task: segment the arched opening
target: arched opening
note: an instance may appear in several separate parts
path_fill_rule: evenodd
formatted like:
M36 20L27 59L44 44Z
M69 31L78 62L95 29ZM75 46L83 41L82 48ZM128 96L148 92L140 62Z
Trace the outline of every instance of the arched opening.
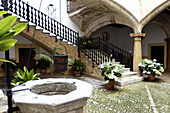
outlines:
M147 24L143 29L143 30L146 34L146 37L143 39L142 44L142 50L143 50L142 52L143 58L148 58L154 60L152 59L157 59L157 62L162 63L160 64L164 64L163 65L166 70L167 64L167 44L165 40L166 38L167 40L167 35L165 31L160 25L151 23L149 24Z
M100 38L105 40L110 43L128 52L133 51L133 38L131 38L129 34L132 33L133 33L133 29L132 29L129 27L125 25L119 24L111 24L107 25L103 27L102 27L94 32L90 37L93 38L101 36L100 37Z

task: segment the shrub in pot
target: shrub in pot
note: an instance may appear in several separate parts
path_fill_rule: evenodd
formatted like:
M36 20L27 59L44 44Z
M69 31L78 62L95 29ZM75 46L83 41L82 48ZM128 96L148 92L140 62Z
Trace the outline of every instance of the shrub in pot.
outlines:
M144 76L145 77L149 78L148 79L148 81L152 81L155 80L155 76L158 75L156 76L161 76L164 71L163 66L162 68L163 65L159 63L158 64L156 59L151 60L149 59L142 59L142 61L138 64L139 68Z
M74 70L75 76L80 76L80 75L82 71L85 67L85 64L83 62L82 63L80 59L77 60L75 57L73 64L72 62L72 69Z
M36 59L38 63L37 64L36 66L40 68L41 68L42 73L46 74L44 73L46 73L46 68L50 67L51 69L51 73L53 70L53 66L54 62L52 58L46 54L43 53L41 54L36 55L35 59Z
M123 66L122 65L111 62L104 62L104 63L99 65L100 70L102 77L103 75L106 82L106 88L109 89L114 89L114 82L121 78L122 78L123 74L122 76L123 72Z

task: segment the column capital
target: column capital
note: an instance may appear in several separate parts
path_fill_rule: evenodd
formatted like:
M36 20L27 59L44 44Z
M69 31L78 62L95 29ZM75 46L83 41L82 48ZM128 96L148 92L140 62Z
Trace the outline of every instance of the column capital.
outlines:
M130 36L133 37L145 37L146 35L146 33L130 33Z

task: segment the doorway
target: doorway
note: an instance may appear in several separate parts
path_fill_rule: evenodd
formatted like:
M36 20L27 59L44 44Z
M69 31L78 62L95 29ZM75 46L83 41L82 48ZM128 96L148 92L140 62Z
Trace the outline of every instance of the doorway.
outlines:
M156 59L157 61L158 62L164 65L164 46L151 46L151 60Z
M26 66L28 70L34 69L36 65L36 62L34 58L35 56L36 55L34 49L36 48L32 48L31 51L30 58L28 66L27 65L30 51L30 48L19 48L19 68L22 69L23 69L24 66Z
M164 64L163 65L164 69L166 69L167 63L166 64L167 60L167 48L166 43L157 43L153 44L149 44L148 49L149 49L148 54L149 54L149 58L153 60L154 59L156 59L158 63Z
M15 57L16 61L20 63L19 68L22 69L23 69L23 66L27 66L27 63L30 50L30 44L16 44L15 47ZM34 59L35 55L39 54L39 52L37 51L33 51L33 49L40 49L40 47L36 45L33 45L32 48L32 52L30 56L30 62L27 68L30 70L30 69L34 69L36 64L36 63Z

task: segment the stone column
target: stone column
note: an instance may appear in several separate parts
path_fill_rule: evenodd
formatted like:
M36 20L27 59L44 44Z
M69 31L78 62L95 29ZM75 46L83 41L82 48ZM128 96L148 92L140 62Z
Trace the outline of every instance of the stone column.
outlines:
M164 40L167 41L167 67L166 71L170 71L170 58L169 60L170 56L170 38L168 38Z
M141 42L141 38L146 36L146 33L140 33L134 34L136 33L130 33L130 36L134 38L134 44L133 59L133 71L139 72L137 73L140 74L138 66L139 62L141 62L142 58L142 51Z

